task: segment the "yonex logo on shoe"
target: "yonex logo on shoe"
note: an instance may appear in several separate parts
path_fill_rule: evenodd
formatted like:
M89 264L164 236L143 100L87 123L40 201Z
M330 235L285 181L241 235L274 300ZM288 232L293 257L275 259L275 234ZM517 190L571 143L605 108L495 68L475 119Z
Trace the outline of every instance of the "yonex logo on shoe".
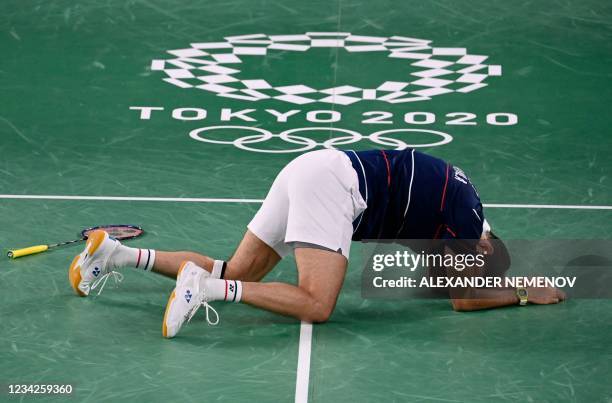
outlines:
M187 302L188 303L189 303L193 295L190 291L191 290L186 290L185 297L185 298Z
M100 269L97 267L95 267L93 271L94 276L96 276L97 277L100 273Z
M492 76L499 76L503 73L500 65L485 64L489 56L469 54L466 48L442 47L433 47L430 40L399 36L383 37L364 36L343 32L309 32L299 35L272 35L258 34L224 37L225 41L219 42L191 43L189 48L169 50L170 58L152 60L151 70L164 72L167 76L164 81L180 88L194 88L214 93L221 97L250 101L273 99L294 104L322 103L348 105L362 101L378 101L393 104L429 100L435 96L451 93L468 93L487 86L486 80ZM265 79L250 76L241 63L247 57L264 57L275 52L307 52L317 48L335 48L352 54L367 52L368 56L382 53L386 56L385 63L392 63L396 59L403 66L409 65L415 71L407 71L393 82L386 77L375 78L375 82L360 87L353 85L343 85L327 88L314 88L298 83L290 85L276 86ZM308 63L308 56L304 56L304 62ZM312 66L320 70L322 66Z

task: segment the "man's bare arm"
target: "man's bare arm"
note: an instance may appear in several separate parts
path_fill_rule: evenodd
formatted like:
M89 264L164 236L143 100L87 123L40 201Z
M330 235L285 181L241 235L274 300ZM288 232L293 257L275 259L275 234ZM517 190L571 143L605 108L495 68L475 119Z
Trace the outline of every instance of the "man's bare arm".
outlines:
M450 291L450 296L454 311L471 311L496 308L519 304L519 299L514 289L489 289L467 288L452 288Z
M472 311L497 308L519 304L519 299L514 288L449 288L449 294L454 311ZM549 287L527 287L528 302L535 304L555 304L565 300L566 297L564 292L555 288ZM448 277L464 277L485 276L484 269L475 268L471 268L459 271L452 267L445 267L445 272ZM446 248L445 253L453 253L450 249Z
M507 288L503 289L481 289L472 288L468 289L452 289L450 293L454 311L471 311L496 308L513 305L518 305L519 299L516 294L516 290ZM565 293L558 289L551 287L527 287L528 302L535 304L556 304L566 299Z

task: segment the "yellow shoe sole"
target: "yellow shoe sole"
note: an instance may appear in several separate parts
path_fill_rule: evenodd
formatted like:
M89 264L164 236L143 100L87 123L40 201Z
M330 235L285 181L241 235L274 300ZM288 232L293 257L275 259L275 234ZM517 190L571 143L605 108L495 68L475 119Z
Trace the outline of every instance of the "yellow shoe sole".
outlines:
M78 296L84 297L87 295L81 291L78 287L79 283L80 285L81 277L80 266L77 264L81 255L76 255L73 260L69 268L69 281L72 287Z
M88 251L88 255L91 256L95 253L105 238L105 231L101 230L97 230L88 235L86 246L86 248Z
M168 338L168 332L166 324L166 322L172 302L173 302L176 296L174 289L168 300L165 311L162 326L162 333L163 337ZM181 265L177 273L177 279L188 262L186 261L181 264Z
M88 295L84 293L77 287L81 281L81 274L80 270L81 268L78 264L79 259L80 255L76 255L69 267L69 281L72 287L78 296L84 297ZM91 233L88 237L86 244L86 250L88 255L91 256L95 253L105 238L105 232L101 230L98 230Z

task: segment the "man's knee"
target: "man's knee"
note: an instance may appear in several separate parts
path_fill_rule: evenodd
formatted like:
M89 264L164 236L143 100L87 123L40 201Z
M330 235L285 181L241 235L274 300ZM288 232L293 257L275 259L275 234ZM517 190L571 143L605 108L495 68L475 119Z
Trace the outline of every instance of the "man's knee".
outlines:
M311 295L311 302L307 311L306 315L302 318L303 320L315 323L323 323L328 321L332 314L335 306L335 304L318 300L317 298Z
M328 309L330 310L316 310L318 311L312 313L310 318L307 320L314 323L323 323L328 321L331 316L333 309Z

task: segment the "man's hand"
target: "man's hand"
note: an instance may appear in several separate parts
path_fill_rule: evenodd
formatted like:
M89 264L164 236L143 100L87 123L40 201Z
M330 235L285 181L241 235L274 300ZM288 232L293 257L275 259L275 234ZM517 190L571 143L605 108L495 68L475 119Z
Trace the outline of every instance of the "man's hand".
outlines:
M528 297L528 303L539 304L555 304L565 300L566 296L564 292L560 290L553 287L527 287Z

